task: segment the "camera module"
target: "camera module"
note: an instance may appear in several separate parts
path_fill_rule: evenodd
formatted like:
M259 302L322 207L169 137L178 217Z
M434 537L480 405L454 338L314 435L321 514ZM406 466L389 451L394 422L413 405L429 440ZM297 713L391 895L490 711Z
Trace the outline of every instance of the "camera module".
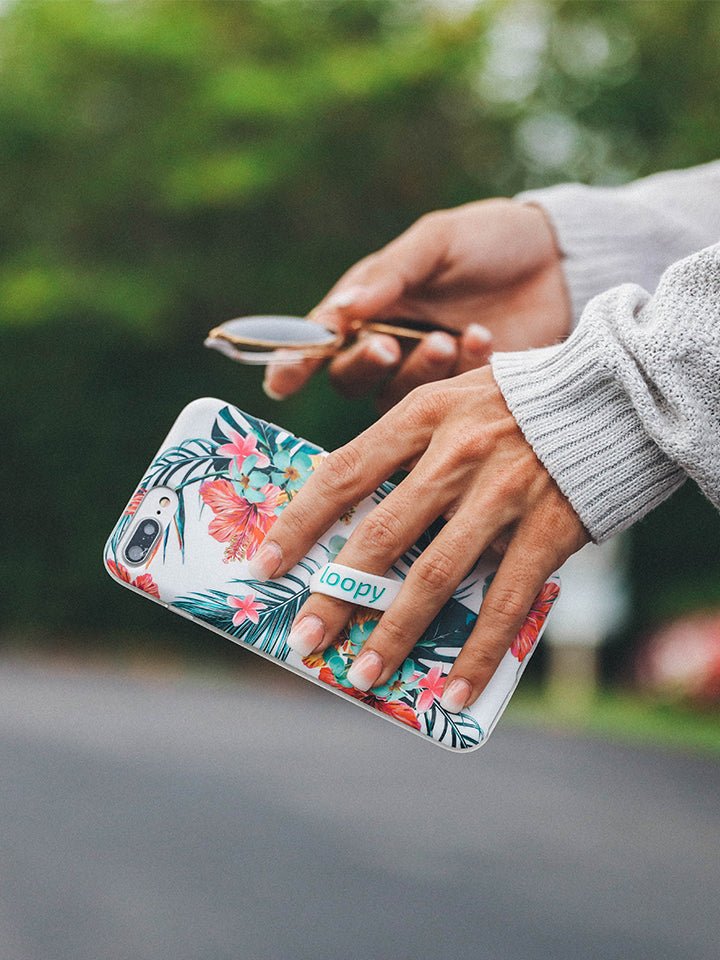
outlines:
M159 538L162 529L160 523L154 519L145 519L139 524L123 550L125 559L129 564L137 565L143 562L149 554Z

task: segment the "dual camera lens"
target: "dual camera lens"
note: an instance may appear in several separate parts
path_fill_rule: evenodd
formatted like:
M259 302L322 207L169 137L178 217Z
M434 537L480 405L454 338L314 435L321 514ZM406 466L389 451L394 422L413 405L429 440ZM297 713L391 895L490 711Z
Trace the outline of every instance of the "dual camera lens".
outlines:
M146 519L140 523L125 547L125 559L132 564L139 564L144 561L156 543L161 532L161 525L154 519Z
M179 504L178 494L170 488L162 486L146 491L139 506L135 507L135 514L122 547L122 556L128 565L137 566L151 560L158 545Z

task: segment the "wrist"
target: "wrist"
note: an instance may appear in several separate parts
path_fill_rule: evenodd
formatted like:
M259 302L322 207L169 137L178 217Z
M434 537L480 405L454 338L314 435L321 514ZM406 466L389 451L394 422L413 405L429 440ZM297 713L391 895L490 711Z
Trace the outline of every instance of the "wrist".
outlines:
M591 329L581 325L563 345L518 353L495 354L491 361L493 373L508 406L529 444L573 507L593 539L598 543L626 528L662 502L682 483L686 475L650 438L630 400L606 364L603 352Z
M559 264L564 258L555 226L549 214L542 205L530 200L519 201L528 212L532 213L535 226L543 238L543 242L548 251L548 255L551 260L555 260Z
M549 214L541 205L531 201L523 201L517 205L522 207L528 219L528 241L543 250L544 273L549 282L552 300L552 309L557 318L559 335L556 340L568 335L573 328L573 308L571 294L565 271L564 256L555 226Z

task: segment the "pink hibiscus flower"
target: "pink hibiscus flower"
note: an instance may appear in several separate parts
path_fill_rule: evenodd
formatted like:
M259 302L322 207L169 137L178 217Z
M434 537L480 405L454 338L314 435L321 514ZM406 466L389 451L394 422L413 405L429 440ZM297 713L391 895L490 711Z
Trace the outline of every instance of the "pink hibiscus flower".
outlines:
M259 612L265 608L265 604L258 602L252 593L241 597L228 597L228 602L231 607L236 608L236 612L232 618L233 625L238 626L247 619L256 624L259 622Z
M232 429L227 429L231 441L218 447L216 453L235 462L240 472L246 458L252 455L257 456L256 468L263 468L269 466L270 462L269 458L257 450L257 439L251 434L244 436Z
M442 667L438 664L431 669L426 676L417 681L417 686L423 690L416 702L416 708L419 713L423 713L430 709L435 699L439 700L442 695L445 681L442 671Z
M276 520L275 512L278 506L285 498L285 494L275 485L267 484L258 491L264 495L264 500L257 503L251 502L237 493L232 483L224 479L203 482L199 491L201 497L215 515L208 528L210 535L220 542L227 543L224 559L228 562L237 559L249 559L254 555L267 532Z
M544 585L534 602L523 625L514 640L510 649L513 654L521 663L532 648L538 637L541 628L553 603L559 594L559 588L557 583L548 581Z

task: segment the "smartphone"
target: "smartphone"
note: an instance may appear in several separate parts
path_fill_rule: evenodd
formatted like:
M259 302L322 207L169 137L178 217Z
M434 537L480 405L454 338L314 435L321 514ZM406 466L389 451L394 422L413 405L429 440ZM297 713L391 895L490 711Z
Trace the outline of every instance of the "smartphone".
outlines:
M474 750L484 742L497 723L537 643L560 588L555 576L543 586L518 636L478 700L460 713L449 713L438 703L442 682L468 636L496 568L482 558L426 630L395 675L384 685L362 693L347 682L347 670L382 614L359 606L338 640L324 652L301 658L286 643L292 622L309 593L310 576L335 558L357 524L393 487L386 483L340 518L289 573L275 580L259 581L249 576L248 563L277 517L325 455L323 449L217 399L203 398L190 403L179 415L113 529L104 551L105 566L112 577L124 586L302 676L431 742L456 751ZM436 524L395 564L386 576L400 581L439 529Z

